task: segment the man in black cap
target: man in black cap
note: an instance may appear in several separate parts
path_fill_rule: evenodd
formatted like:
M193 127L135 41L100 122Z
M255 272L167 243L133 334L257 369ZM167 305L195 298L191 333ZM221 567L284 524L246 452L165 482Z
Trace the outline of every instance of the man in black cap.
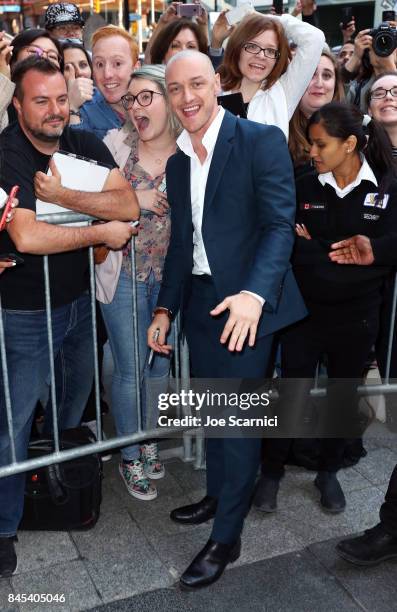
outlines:
M79 9L75 4L69 3L55 3L48 6L45 15L45 27L56 39L76 39L82 42L83 38L83 32L84 20L83 20Z

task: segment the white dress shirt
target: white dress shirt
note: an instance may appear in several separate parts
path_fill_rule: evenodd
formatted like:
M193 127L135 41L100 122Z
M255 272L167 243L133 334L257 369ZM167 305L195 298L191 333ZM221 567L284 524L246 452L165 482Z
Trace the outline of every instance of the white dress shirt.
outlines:
M364 180L371 181L375 186L379 186L377 180L374 174L365 157L362 157L362 164L358 174L355 180L344 188L339 187L332 172L324 173L318 175L318 179L322 185L328 184L334 189L336 194L339 198L343 198L347 195Z
M206 253L202 233L202 222L206 187L208 176L213 154L225 112L223 108L219 107L218 113L210 125L202 139L202 145L206 148L207 156L203 163L201 163L193 147L189 133L184 129L177 140L177 144L181 151L190 158L190 190L192 211L193 233L193 275L211 275L211 272ZM254 293L247 291L241 291L254 296L263 305L265 300L260 296Z

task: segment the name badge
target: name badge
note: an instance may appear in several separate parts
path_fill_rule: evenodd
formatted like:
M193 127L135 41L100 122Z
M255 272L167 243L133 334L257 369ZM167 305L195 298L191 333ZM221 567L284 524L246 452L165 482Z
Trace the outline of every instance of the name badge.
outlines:
M364 202L364 206L375 207L375 208L386 209L388 202L389 198L389 194L384 194L383 198L382 199L378 199L378 193L368 193L365 198Z
M362 218L365 220L374 221L378 221L380 217L380 215L376 214L367 213L363 213Z
M326 209L326 203L316 202L301 202L300 205L300 210L309 211L325 211Z

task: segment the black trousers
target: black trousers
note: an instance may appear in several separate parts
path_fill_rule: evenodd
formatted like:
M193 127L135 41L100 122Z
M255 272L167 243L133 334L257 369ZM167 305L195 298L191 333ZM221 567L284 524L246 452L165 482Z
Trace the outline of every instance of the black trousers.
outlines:
M387 492L385 497L385 501L381 507L380 512L380 519L382 524L387 532L397 537L397 465L396 465L391 476Z
M329 318L329 312L319 309L303 321L295 324L283 332L280 340L282 357L282 377L289 380L280 405L282 413L288 411L289 426L293 429L295 424L298 432L310 401L309 392L313 385L317 365L321 357L327 356L328 385L321 426L316 437L322 438L320 464L320 470L337 471L341 465L345 444L345 439L352 436L350 431L343 437L344 425L353 422L356 416L357 404L356 388L361 383L365 364L378 332L378 318L372 314L356 319L344 320L340 316L336 321ZM262 474L282 477L293 438L273 438L264 440L262 455ZM335 431L335 424L340 424L339 437L330 437L329 432Z
M257 341L253 349L246 345L241 353L230 353L226 346L221 345L219 340L228 316L228 311L215 319L208 313L220 302L210 277L193 276L190 301L185 312L185 328L190 354L192 373L195 378L210 379L221 379L264 378L273 340L270 335ZM207 494L218 499L218 505L211 536L215 541L230 544L235 542L242 530L244 519L248 511L260 460L261 438L227 437L227 431L224 438L208 438L206 446Z

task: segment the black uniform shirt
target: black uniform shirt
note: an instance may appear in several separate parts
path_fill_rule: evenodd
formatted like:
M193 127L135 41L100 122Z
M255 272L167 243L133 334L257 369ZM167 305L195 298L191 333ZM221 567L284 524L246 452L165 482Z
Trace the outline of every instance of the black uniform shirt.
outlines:
M322 185L314 172L297 179L297 223L304 223L313 239L309 240L297 236L292 262L297 279L304 298L308 302L330 307L335 313L335 304L342 303L356 313L367 309L371 304L378 305L384 277L388 274L390 267L382 262L370 266L344 265L334 263L327 257L332 243L359 234L368 236L381 252L390 247L391 239L397 230L397 181L392 183L382 202L376 202L377 187L370 180L364 180L349 193L342 198L337 195L334 188L328 184Z

